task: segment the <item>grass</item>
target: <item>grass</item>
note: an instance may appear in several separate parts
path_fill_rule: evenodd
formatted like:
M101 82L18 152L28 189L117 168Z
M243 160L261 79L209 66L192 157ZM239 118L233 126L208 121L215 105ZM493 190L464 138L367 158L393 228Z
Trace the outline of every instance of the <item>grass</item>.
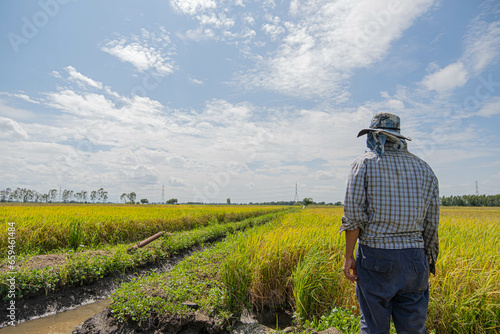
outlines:
M213 248L200 252L188 257L182 261L170 272L161 274L155 273L123 285L112 295L111 309L114 316L119 322L125 322L147 330L153 327L157 330L163 326L174 324L179 327L192 321L198 312L212 317L213 326L221 328L228 324L229 314L225 312L223 287L218 276L218 266L227 254L224 243L220 243ZM186 302L195 303L197 310L182 304Z
M274 218L277 214L271 213L259 217L251 218L238 222L233 222L214 224L197 228L190 231L180 232L172 236L161 238L132 253L127 252L128 248L134 244L123 244L115 246L109 245L97 250L93 249L82 251L69 251L57 253L67 259L58 267L51 266L43 268L35 269L28 265L33 256L19 257L16 275L16 298L21 299L44 292L46 293L73 286L88 284L114 273L122 273L137 267L155 263L168 258L175 254L186 250L194 246L209 242L225 236L230 233L258 224L262 224ZM8 293L8 285L3 283L0 287L0 296L6 301ZM4 282L11 277L10 270L3 270L0 274L0 281ZM36 262L39 256L34 256Z

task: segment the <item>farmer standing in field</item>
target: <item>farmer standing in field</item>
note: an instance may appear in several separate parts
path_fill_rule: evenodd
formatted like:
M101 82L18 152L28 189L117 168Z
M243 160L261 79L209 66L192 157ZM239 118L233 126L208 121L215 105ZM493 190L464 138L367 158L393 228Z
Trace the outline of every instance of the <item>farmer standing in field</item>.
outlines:
M398 333L426 333L426 322L429 299L429 288L428 281L430 273L435 274L435 265L439 250L438 239L439 205L440 201L437 178L428 164L408 151L406 140L412 140L400 134L400 117L385 111L374 115L370 127L359 132L358 137L367 134L367 144L369 151L359 156L353 163L349 174L345 198L344 211L340 233L345 232L345 249L343 270L346 278L352 282L356 282L356 292L361 314L361 333L389 333L391 314ZM356 260L353 254L357 242Z

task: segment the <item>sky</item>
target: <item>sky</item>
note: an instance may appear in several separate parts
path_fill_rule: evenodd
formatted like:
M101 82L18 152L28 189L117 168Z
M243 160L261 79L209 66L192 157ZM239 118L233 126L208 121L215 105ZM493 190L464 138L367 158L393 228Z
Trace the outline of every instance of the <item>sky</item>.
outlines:
M401 116L401 133L413 139L408 144L409 150L429 163L439 180L441 195L500 194L500 1L407 0L294 0L290 1L268 0L107 0L4 0L0 4L0 189L22 187L46 193L51 189L86 190L106 189L110 201L119 203L121 194L133 192L153 203L175 198L180 202L237 203L302 200L307 197L317 202L343 202L350 163L366 150L366 137L356 138L358 131L369 126L373 114L385 110Z

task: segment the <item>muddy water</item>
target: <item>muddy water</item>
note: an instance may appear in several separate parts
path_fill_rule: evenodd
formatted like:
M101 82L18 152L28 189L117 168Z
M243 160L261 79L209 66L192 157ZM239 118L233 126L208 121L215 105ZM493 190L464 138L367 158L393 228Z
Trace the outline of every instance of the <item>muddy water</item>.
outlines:
M14 326L5 327L0 329L0 334L71 334L76 327L92 316L100 312L110 305L110 299L105 299L100 301L78 307L74 309L65 311L60 313L37 319L28 321Z

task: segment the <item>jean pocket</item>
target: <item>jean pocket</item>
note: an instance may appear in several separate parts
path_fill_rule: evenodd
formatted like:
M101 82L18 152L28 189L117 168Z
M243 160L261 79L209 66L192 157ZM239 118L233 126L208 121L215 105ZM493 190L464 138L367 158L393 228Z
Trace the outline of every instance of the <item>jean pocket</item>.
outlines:
M414 269L416 273L421 273L425 272L429 270L428 267L425 262L421 261L412 261L413 265L413 269Z
M369 259L367 258L362 258L361 263L360 263L362 267L368 270L384 273L388 273L392 271L393 265L392 261L374 258Z

